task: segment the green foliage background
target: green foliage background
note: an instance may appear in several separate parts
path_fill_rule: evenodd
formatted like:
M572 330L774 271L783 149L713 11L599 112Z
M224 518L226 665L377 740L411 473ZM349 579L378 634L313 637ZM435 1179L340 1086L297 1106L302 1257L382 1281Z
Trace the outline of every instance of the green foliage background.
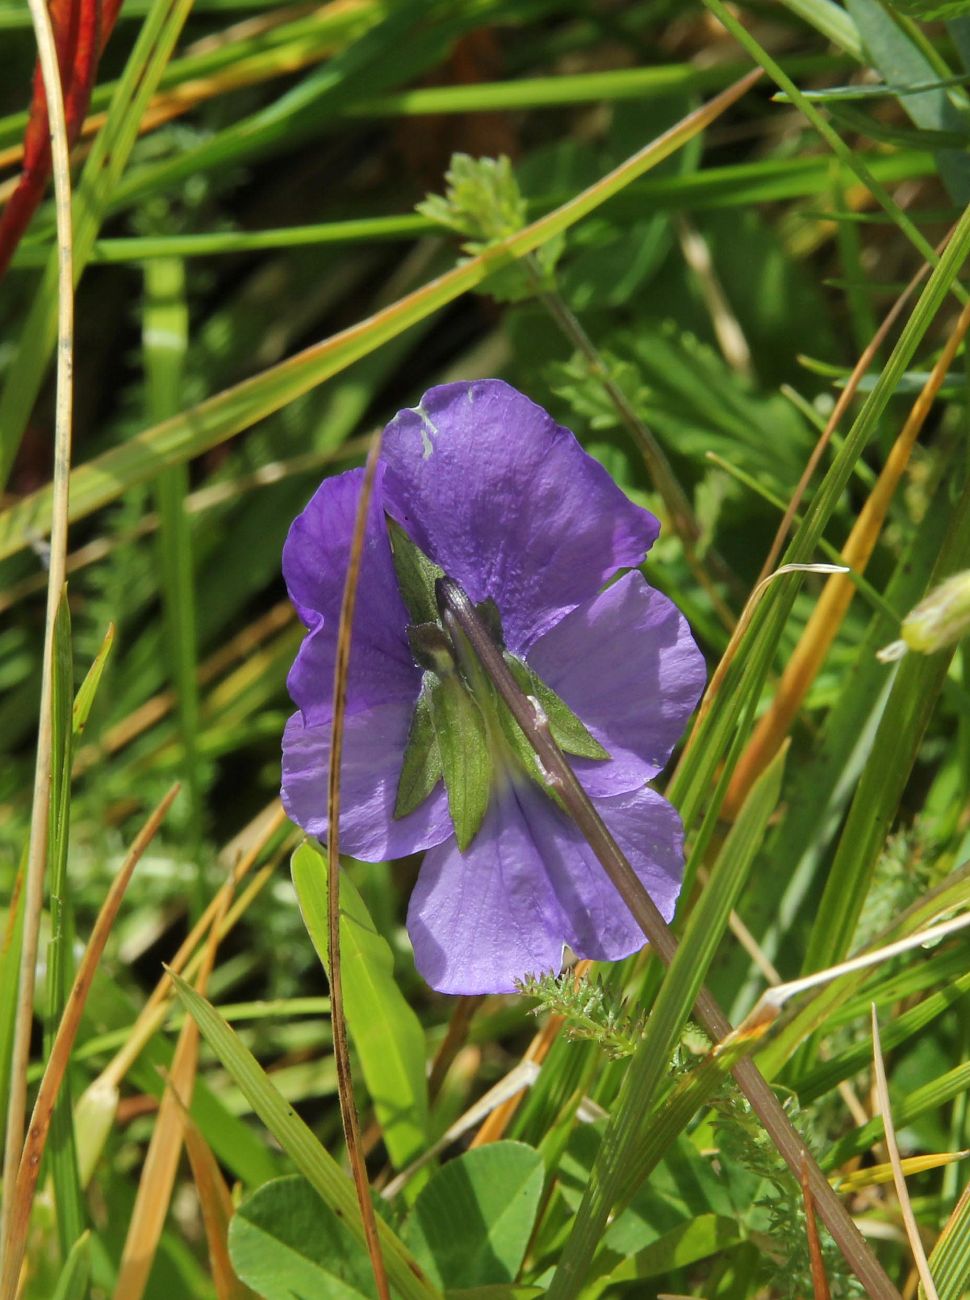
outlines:
M136 873L86 1004L35 1203L25 1296L112 1295L175 1038L188 1011L205 1036L190 1113L233 1193L228 1272L215 1264L196 1194L197 1163L180 1165L145 1296L374 1296L344 1157L328 1014L321 859L287 823L263 832L277 795L286 672L301 638L278 573L285 530L322 477L362 462L368 434L435 382L501 374L555 414L665 526L644 572L684 609L715 672L827 415L882 318L921 266L931 270L879 348L811 483L780 564L837 561L916 397L957 323L970 238L969 6L790 0L776 6L574 0L347 0L315 6L244 0L126 0L92 97L101 130L75 149L76 393L68 596L59 634L54 741L64 772L47 873L34 1086L81 950L127 845L174 778L183 791ZM823 576L781 577L767 588L684 759L660 782L688 828L688 882L675 930L691 947L656 1017L663 970L647 953L573 982L465 1006L431 993L417 978L402 920L418 863L345 863L345 960L356 1091L376 1190L393 1294L429 1296L812 1295L803 1195L687 1015L701 977L736 1021L750 1011L766 981L731 913L784 980L917 930L967 905L970 678L960 644L887 667L875 655L937 581L970 566L970 372L962 343L924 426L854 599L790 729L790 747L753 788L730 832L721 816L729 779L821 596ZM900 1290L914 1269L891 1182L857 1173L887 1160L872 1094L869 1004L877 1004L902 1155L956 1153L967 1148L967 946L959 934L801 996L758 1047L758 1061L827 1174L853 1177L843 1195ZM0 1098L8 1098L20 924L15 886L27 843L40 688L54 396L55 230L51 203L40 209L0 289L0 879L6 901L0 968ZM203 1001L187 984L112 1078L121 1090L95 1126L89 1086L125 1046L162 968L250 847L261 870L239 895ZM970 1215L961 1164L930 1161L909 1182L939 1296L957 1300L970 1266ZM449 1127L518 1065L537 1026L529 1010L566 1019L498 1144L463 1150ZM14 176L36 50L25 6L0 0L0 159ZM623 170L624 163L758 63L766 75L716 121ZM864 1294L824 1233L821 1256L833 1295ZM605 1232L592 1231L589 1206L605 1186L615 1212ZM671 479L658 487L648 448L658 448ZM454 154L511 160L483 170L456 160ZM602 1142L608 1115L627 1143ZM96 660L72 721L71 698ZM678 527L678 499L696 527Z

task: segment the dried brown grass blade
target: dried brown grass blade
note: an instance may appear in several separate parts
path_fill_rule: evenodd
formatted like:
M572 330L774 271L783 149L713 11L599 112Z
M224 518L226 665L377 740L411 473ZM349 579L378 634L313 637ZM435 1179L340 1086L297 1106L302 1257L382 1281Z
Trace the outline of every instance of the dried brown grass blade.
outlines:
M825 1270L820 1237L816 1218L814 1200L810 1186L807 1163L803 1160L799 1179L802 1189L806 1220L806 1233L809 1253L814 1300L832 1300Z
M871 1005L875 1085L879 1112L883 1119L886 1146L893 1170L893 1179L899 1201L904 1228L925 1295L928 1300L939 1300L908 1193L894 1129L884 1060L881 1045L876 1004Z
M33 1198L54 1105L69 1059L88 993L112 926L134 869L161 824L179 789L177 783L169 791L150 816L136 838L104 901L82 958L42 1077L18 1171L14 1196L11 1206L0 1293L0 1300L15 1300Z
M330 982L333 1043L341 1114L348 1154L360 1208L363 1228L379 1300L390 1300L390 1290L379 1240L362 1146L351 1072L346 1024L343 1011L339 915L339 845L340 767L353 620L366 525L381 445L379 433L368 456L356 512L339 619L335 662L330 764L328 778L328 967Z
M240 1280L233 1269L228 1248L228 1229L234 1210L231 1194L209 1145L173 1087L171 1091L181 1119L184 1140L200 1203L208 1248L213 1282L218 1300L257 1300L257 1294Z
M140 1300L148 1280L167 1215L181 1151L182 1127L179 1097L190 1105L194 1086L198 1057L199 1030L191 1017L185 1020L176 1045L168 1086L163 1096L144 1163L119 1267L114 1293L115 1300ZM220 925L232 895L225 891L221 896L221 907L212 924L196 986L198 992L204 995L215 960L220 934Z

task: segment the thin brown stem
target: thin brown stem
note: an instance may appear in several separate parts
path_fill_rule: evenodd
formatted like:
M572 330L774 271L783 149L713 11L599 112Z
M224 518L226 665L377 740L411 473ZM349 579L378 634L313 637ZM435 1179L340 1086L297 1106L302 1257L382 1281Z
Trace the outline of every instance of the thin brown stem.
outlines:
M554 738L543 712L518 686L501 653L465 592L450 577L438 580L438 595L446 616L460 628L501 697L537 755L553 790L588 842L657 955L669 967L677 950L677 941L588 796ZM876 1259L837 1194L795 1130L774 1093L752 1060L740 1059L732 1069L733 1076L796 1179L801 1179L803 1168L820 1215L850 1266L875 1300L899 1300L899 1293ZM732 1031L731 1024L709 991L700 989L693 1012L714 1043L721 1043Z
M340 772L353 620L367 519L380 450L380 440L378 436L369 454L359 496L339 620L335 661L330 763L328 778L328 968L331 997L331 1017L338 1092L345 1139L359 1204L366 1243L380 1300L390 1300L389 1286L378 1234L362 1146L353 1086L343 1002L340 958L339 851Z

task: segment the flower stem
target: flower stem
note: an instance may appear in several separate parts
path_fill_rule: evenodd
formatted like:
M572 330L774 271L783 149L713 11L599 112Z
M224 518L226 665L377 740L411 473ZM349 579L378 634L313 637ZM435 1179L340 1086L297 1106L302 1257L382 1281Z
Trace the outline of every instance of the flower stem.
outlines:
M707 594L717 615L729 632L733 631L737 620L709 575L697 551L701 530L690 502L659 442L634 409L626 395L610 375L609 370L578 318L557 290L546 288L534 253L522 259L535 295L566 337L585 359L593 375L602 385L621 421L632 437L643 458L648 473L663 501L673 528L681 540L688 565ZM709 549L708 559L720 579L738 591L739 587L737 577L716 552Z
M669 967L677 950L677 941L585 791L555 739L538 704L520 688L468 596L457 583L448 577L437 580L438 599L462 630L488 676L537 755L552 787L594 852L657 955ZM806 1177L818 1211L849 1265L875 1300L898 1300L899 1293L874 1256L842 1202L809 1152L755 1063L744 1057L732 1069L733 1076L797 1181ZM701 988L694 1007L695 1017L716 1044L732 1033L732 1025L710 992Z

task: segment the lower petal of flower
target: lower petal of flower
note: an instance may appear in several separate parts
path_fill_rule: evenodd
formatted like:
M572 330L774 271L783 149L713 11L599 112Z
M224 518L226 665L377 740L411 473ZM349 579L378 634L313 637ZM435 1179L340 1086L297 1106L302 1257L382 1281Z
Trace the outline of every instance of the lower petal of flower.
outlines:
M579 957L607 961L618 960L641 948L645 941L643 933L576 825L537 788L522 793L520 806L536 845L541 845L542 859L565 918L564 939ZM682 826L678 813L668 801L644 785L637 790L605 798L593 798L594 805L666 921L672 919L681 885L684 867Z
M395 819L393 815L403 755L414 701L394 700L381 706L349 715L345 720L341 776L340 850L365 861L391 860L435 845L454 834L444 789L440 782L421 806L403 818ZM327 841L327 791L331 741L331 725L307 726L298 712L289 719L283 737L282 799L289 817L309 834Z
M478 834L463 854L454 838L427 853L411 897L407 923L419 972L433 988L451 995L514 991L517 978L561 969L564 920L541 856L517 802L517 785L506 780L494 792Z
M578 829L541 790L525 781L515 779L496 789L477 837L463 854L453 839L428 852L411 899L407 922L419 971L431 986L446 993L466 994L511 992L526 975L560 971L564 944L569 944L578 956L613 961L636 951L644 942L643 934ZM682 829L676 810L655 792L645 787L625 794L593 801L666 920L672 917L683 873Z

